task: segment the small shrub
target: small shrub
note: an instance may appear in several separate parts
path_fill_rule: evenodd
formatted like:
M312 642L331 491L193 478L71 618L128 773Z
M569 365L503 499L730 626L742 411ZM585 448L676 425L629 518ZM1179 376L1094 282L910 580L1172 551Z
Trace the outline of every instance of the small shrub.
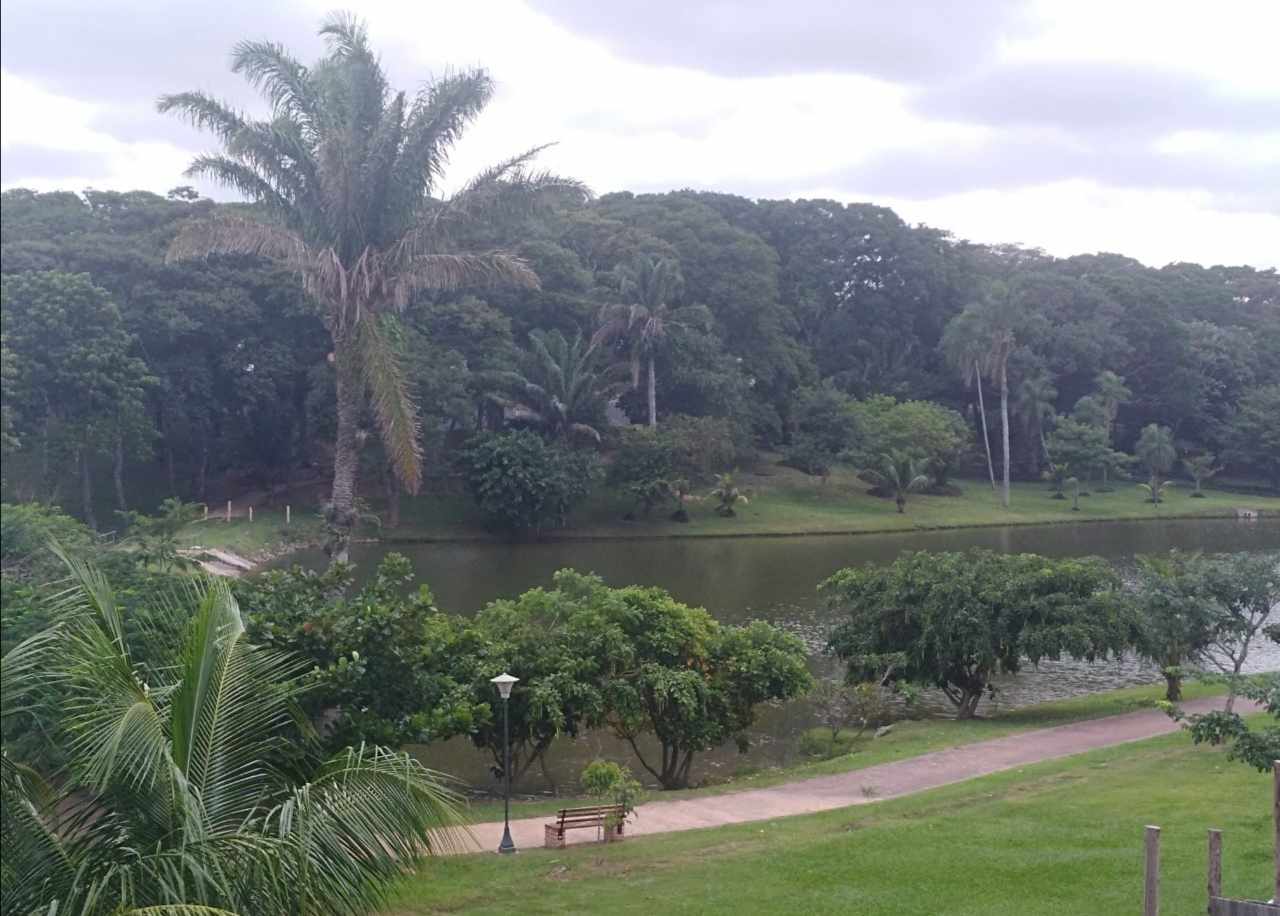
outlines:
M587 496L600 473L598 457L593 453L573 450L546 442L532 431L519 431L503 434L482 434L470 440L457 459L468 489L490 527L513 533L565 526L570 511Z

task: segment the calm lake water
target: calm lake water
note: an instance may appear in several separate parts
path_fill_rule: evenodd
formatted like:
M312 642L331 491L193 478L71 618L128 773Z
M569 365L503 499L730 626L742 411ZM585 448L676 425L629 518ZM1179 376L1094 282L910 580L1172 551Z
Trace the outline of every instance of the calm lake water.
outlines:
M394 550L410 557L419 579L429 584L443 609L468 614L492 600L548 583L555 570L566 567L595 572L612 584L659 585L685 603L703 606L723 622L766 619L801 635L815 651L811 663L816 676L839 676L838 665L818 652L830 625L814 597L817 584L845 565L889 562L906 550L963 550L975 547L1058 556L1099 555L1125 564L1138 554L1180 549L1212 552L1280 550L1280 521L1188 520L1183 519L1025 526L884 534L792 537L566 541L523 544L464 543L454 544L357 545L351 553L361 575L369 575L382 555ZM998 681L995 702L984 701L983 713L1112 688L1158 681L1158 671L1131 658L1103 663L1047 662ZM806 702L800 701L763 708L745 756L730 747L702 756L694 780L749 767L785 764L797 758L796 737L816 723ZM605 735L591 734L575 740L559 739L548 756L550 775L558 783L570 785L584 764L597 755L631 761L632 769L642 776L630 749ZM493 783L488 777L489 760L463 740L419 749L428 765L457 775L479 787ZM1250 670L1280 669L1280 648L1266 641L1254 649ZM535 793L548 787L540 773L531 772L520 789ZM322 553L296 554L289 562L323 566ZM948 703L934 696L929 707L939 714L948 714Z

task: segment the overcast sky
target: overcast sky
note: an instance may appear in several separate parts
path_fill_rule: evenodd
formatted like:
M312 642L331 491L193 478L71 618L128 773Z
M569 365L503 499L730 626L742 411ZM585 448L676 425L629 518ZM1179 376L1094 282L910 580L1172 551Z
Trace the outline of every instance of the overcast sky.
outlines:
M544 164L587 181L596 192L714 189L758 197L823 197L890 205L909 221L928 223L978 241L1024 243L1062 255L1101 250L1120 251L1157 266L1175 260L1280 266L1280 0L424 0L367 0L357 5L396 83L409 88L453 65L487 65L500 85L495 102L457 150L455 178L537 143L556 141ZM211 140L153 111L160 93L202 87L251 108L254 98L227 68L229 47L240 38L278 39L308 61L321 51L313 30L333 2L237 0L195 4L141 0L4 0L0 31L2 184L6 187L167 190L179 184L192 154L211 148Z

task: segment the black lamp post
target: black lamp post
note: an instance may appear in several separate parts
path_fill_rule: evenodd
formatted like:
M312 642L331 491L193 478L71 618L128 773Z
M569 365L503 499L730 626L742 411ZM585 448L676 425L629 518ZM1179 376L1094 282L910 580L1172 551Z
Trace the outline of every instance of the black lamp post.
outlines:
M516 848L511 836L509 825L510 780L509 713L508 713L509 699L513 686L519 679L504 672L490 681L496 686L503 702L504 742L504 763L503 767L504 783L504 833L498 849L499 853L507 854L516 852Z

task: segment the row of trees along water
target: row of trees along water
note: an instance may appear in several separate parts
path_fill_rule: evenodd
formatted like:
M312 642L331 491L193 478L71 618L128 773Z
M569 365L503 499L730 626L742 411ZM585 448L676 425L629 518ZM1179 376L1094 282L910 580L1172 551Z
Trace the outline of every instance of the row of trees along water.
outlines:
M329 57L309 70L268 42L237 45L233 66L262 91L273 116L258 122L197 91L165 96L160 107L209 130L222 151L196 159L191 174L225 184L251 202L221 205L180 187L169 194L8 190L3 197L4 486L11 496L74 504L85 519L169 495L196 501L307 476L331 479L330 517L340 531L354 522L360 480L393 498L452 468L446 453L471 434L516 425L534 429L559 455L627 445L609 430L609 404L648 427L701 420L738 455L762 447L815 475L846 458L901 495L923 474L941 487L951 466L980 469L1005 491L1009 477L1103 478L1120 470L1140 443L1153 497L1179 461L1199 480L1222 469L1280 482L1280 279L1273 270L1174 263L1158 270L1110 253L1059 259L1031 249L964 242L937 228L908 225L885 207L817 200L771 201L700 192L590 194L579 182L537 170L534 148L441 192L449 150L488 103L494 86L484 70L462 70L407 96L390 87L362 33L349 23L332 31ZM878 422L902 404L909 435L876 435ZM556 523L556 497L540 523Z

